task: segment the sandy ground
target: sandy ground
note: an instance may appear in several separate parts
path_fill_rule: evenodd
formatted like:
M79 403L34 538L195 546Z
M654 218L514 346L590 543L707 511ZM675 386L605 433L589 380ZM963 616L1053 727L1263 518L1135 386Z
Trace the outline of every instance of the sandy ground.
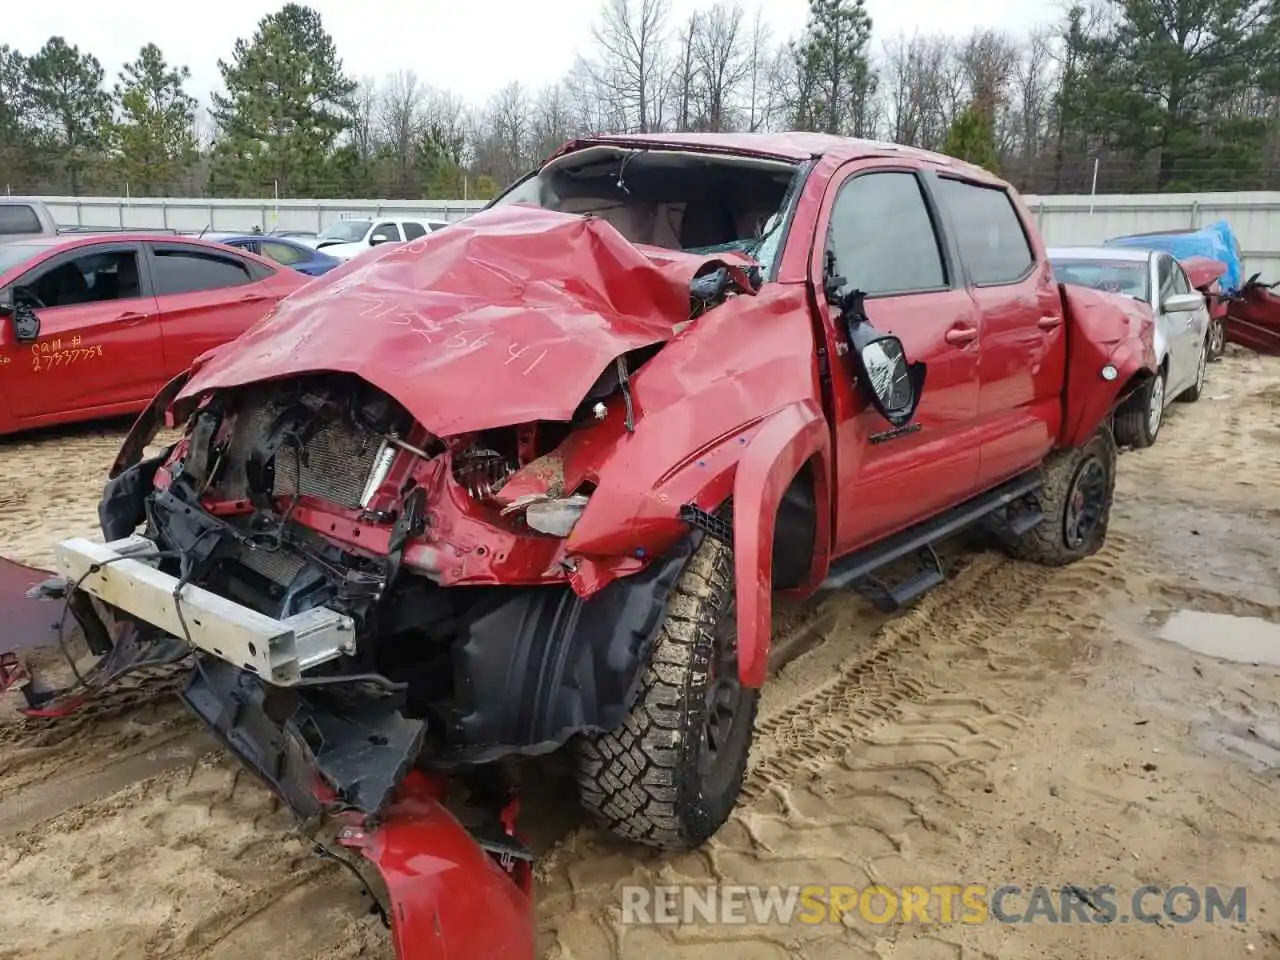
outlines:
M1194 405L1176 404L1154 449L1123 455L1112 532L1106 551L1069 569L1047 570L976 550L959 553L952 579L901 616L877 617L857 598L837 598L779 612L779 661L766 689L745 797L727 827L701 852L675 856L639 851L583 825L562 803L525 819L539 846L537 923L540 952L551 958L907 958L1280 957L1280 666L1257 666L1196 653L1160 637L1198 614L1233 614L1253 620L1193 622L1188 639L1212 650L1252 644L1242 657L1280 664L1280 455L1280 362L1233 350L1212 372L1206 397ZM331 958L391 956L388 942L349 875L315 857L265 791L226 760L164 691L138 690L86 717L62 723L0 722L0 958ZM1132 924L870 924L860 919L814 925L624 926L619 923L621 883L826 884L1115 885L1124 894L1147 883L1246 886L1246 922ZM58 536L93 532L97 488L120 436L115 428L94 428L0 445L0 550L18 559L42 563Z

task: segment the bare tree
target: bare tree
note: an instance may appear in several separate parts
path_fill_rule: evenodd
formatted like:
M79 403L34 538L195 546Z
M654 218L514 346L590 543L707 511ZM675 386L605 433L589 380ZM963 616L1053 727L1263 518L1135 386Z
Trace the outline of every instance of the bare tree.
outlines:
M607 97L615 111L626 117L628 129L648 132L661 129L669 77L666 71L668 0L605 0L599 23L591 29L598 56L583 63L595 82L596 92Z
M928 149L937 149L945 137L955 107L952 88L956 74L954 45L949 37L914 34L909 37L900 35L887 41L884 48L882 75L883 91L882 106L885 111L888 135L896 142Z
M627 113L623 106L613 95L612 89L600 78L592 64L580 59L565 78L564 85L572 113L574 126L577 131L588 134L597 134L609 131L622 131L628 129Z
M388 76L381 98L378 114L378 136L393 158L393 181L390 195L397 197L415 195L414 172L417 142L421 130L423 106L427 95L427 89L412 70L403 70Z
M683 131L694 129L698 119L695 114L698 90L702 83L697 56L697 49L703 28L701 11L693 11L675 37L675 73L671 91L674 102L674 122L677 129Z
M372 159L376 142L376 126L379 100L375 81L369 77L363 77L352 96L352 126L350 132L351 140L358 159L363 163L367 163Z
M702 122L709 131L722 131L732 127L732 112L739 89L750 73L751 63L744 48L743 10L738 0L720 0L702 17L694 36L694 56L699 81L698 96Z
M527 92L519 82L511 82L491 98L478 125L475 147L477 163L500 184L511 182L534 162L530 158L533 131L531 102Z
M538 95L534 104L530 130L530 146L526 159L532 163L539 163L573 136L576 132L572 98L565 84L557 83L544 88Z
M428 89L425 94L421 115L423 130L454 164L461 164L464 160L471 120L466 104L457 94L447 90Z
M990 29L976 29L964 42L960 48L959 61L970 103L984 115L995 133L997 149L1002 153L1007 153L1013 136L1009 121L1009 106L1013 96L1014 81L1021 56L1019 45L1005 33Z
M752 133L768 127L776 108L776 96L778 92L778 55L770 46L769 31L763 19L763 7L757 7L746 51L746 88L744 92L746 129Z
M1022 188L1027 189L1034 176L1036 160L1047 140L1049 116L1052 104L1053 69L1051 32L1042 28L1031 31L1015 70L1015 81L1017 93L1018 146L1023 174Z

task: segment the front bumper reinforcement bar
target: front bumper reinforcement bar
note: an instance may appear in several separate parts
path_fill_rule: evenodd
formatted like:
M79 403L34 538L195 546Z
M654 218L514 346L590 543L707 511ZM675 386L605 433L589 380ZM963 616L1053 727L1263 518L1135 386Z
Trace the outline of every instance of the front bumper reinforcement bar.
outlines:
M184 584L178 593L179 579L157 568L158 546L146 537L133 536L104 544L78 537L60 542L55 551L58 569L68 583L119 609L278 687L298 684L304 671L354 651L354 624L351 618L323 606L277 620L193 584Z

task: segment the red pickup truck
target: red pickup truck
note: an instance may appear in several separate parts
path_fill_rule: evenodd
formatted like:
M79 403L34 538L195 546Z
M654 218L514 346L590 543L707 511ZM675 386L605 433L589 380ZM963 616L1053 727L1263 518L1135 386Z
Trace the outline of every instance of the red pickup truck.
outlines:
M409 884L417 827L434 800L407 771L490 772L501 758L569 747L576 755L581 802L619 835L666 848L698 846L724 823L740 791L770 649L771 595L862 589L888 609L907 603L946 576L933 544L970 524L987 523L1016 557L1065 565L1099 550L1106 535L1117 468L1111 414L1156 371L1150 313L1128 299L1056 283L1030 215L1009 185L964 162L893 145L806 134L616 136L571 142L483 211L441 232L371 253L316 280L244 337L202 358L158 395L124 444L100 507L106 544L67 540L56 551L72 594L97 598L71 608L104 649L182 642L198 659L184 699L223 741L303 815L333 806L371 818L356 844L389 875L393 901ZM444 935L460 954L481 955L509 930L499 916ZM428 928L457 919L429 910L395 910L398 944L436 942ZM159 456L141 456L164 419L186 424L185 436ZM507 829L484 843L506 865L528 858ZM913 557L916 572L890 583L882 571ZM93 612L100 603L124 612L107 627Z

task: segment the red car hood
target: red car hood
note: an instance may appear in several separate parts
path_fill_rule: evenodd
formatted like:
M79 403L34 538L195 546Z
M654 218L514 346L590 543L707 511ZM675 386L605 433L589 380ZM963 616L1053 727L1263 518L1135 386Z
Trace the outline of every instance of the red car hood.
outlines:
M689 280L712 259L664 251L656 263L603 220L512 204L487 210L418 240L372 252L324 275L289 297L240 338L199 358L178 402L212 391L279 377L331 371L355 374L394 397L428 430L443 436L543 419L567 420L609 363L623 353L670 339L690 314Z

